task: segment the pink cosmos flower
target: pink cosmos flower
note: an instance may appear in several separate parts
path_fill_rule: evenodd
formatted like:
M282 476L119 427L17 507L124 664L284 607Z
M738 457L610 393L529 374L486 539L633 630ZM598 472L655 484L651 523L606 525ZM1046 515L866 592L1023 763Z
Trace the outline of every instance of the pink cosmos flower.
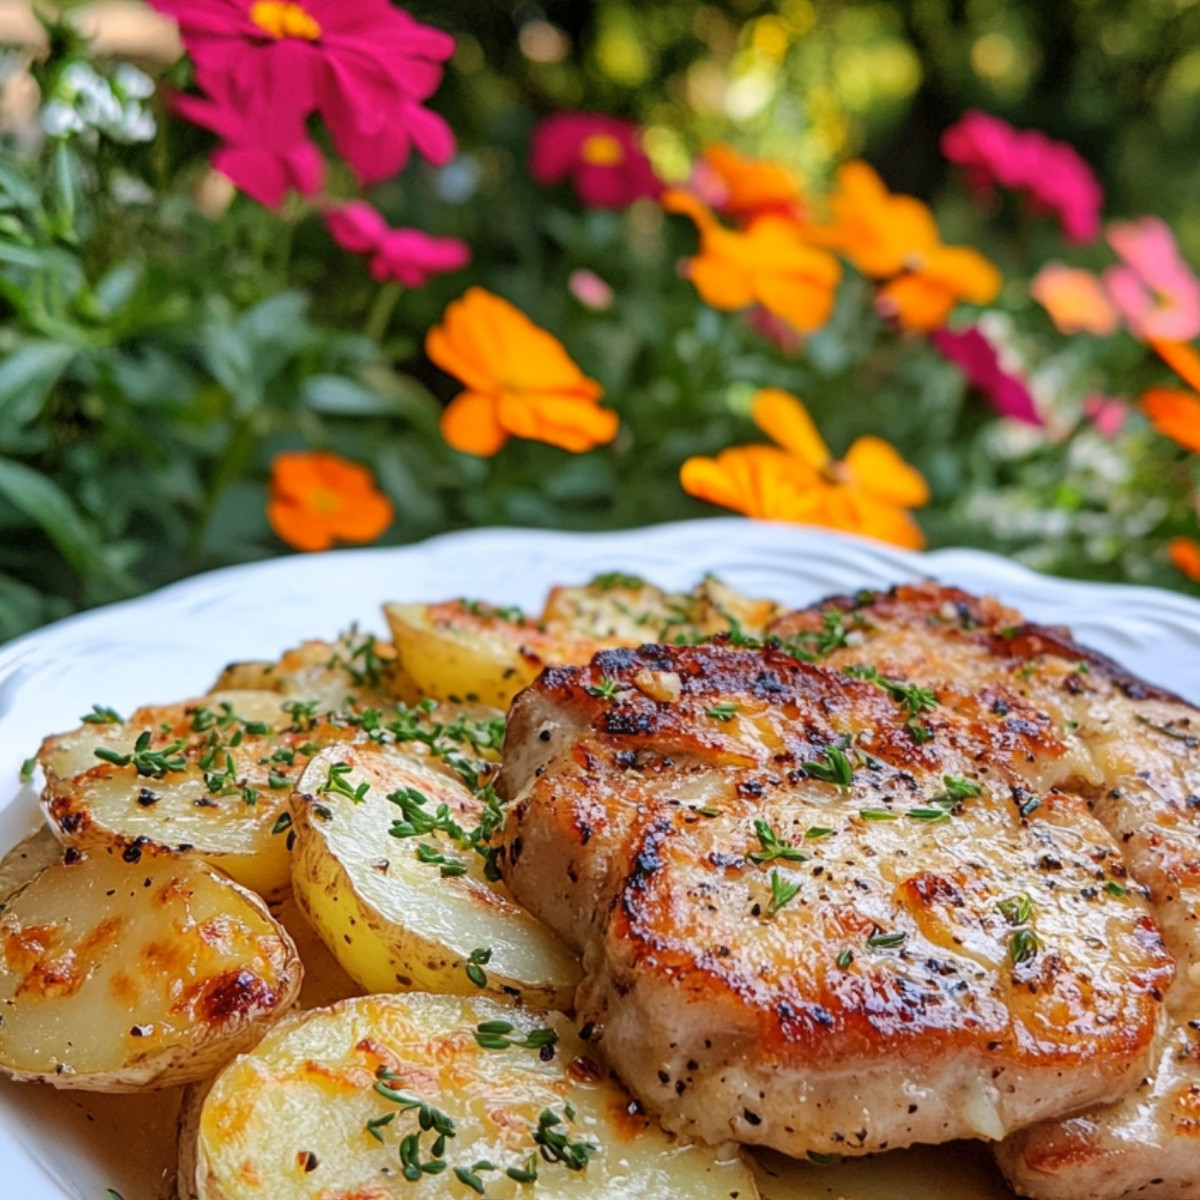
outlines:
M177 20L186 49L194 61L198 85L255 121L269 121L281 112L302 123L312 112L320 112L338 149L364 184L391 177L405 165L412 147L436 165L445 164L454 154L455 142L447 123L421 105L436 90L442 75L441 63L454 52L451 35L421 24L386 0L149 0L154 7Z
M539 184L553 184L569 177L581 202L590 207L616 210L625 208L641 197L657 197L663 188L639 143L639 129L635 124L600 114L560 112L543 120L534 131L531 144L530 171Z
M328 230L337 243L350 252L370 256L369 270L378 282L394 281L411 288L424 286L433 275L463 269L470 261L469 246L459 239L431 236L417 229L389 227L381 214L364 201L354 201L327 212L325 219Z
M199 97L179 96L172 101L172 108L190 121L218 135L224 142L212 155L211 165L248 195L268 208L277 209L291 190L306 196L315 196L323 190L326 177L326 164L318 148L307 136L301 122L292 114L285 112L272 113L266 121L257 122L234 106Z
M1050 139L1038 130L1020 130L993 116L973 109L942 134L941 146L944 156L964 169L969 187L986 196L997 186L1023 192L1035 210L1055 213L1065 239L1078 244L1092 243L1099 234L1103 192L1090 167L1070 144Z
M1120 399L1096 394L1087 397L1083 402L1083 410L1085 415L1099 434L1106 439L1112 439L1118 436L1131 412L1130 404Z
M992 406L1000 415L1026 424L1041 427L1044 423L1025 384L1002 368L996 349L977 328L972 327L959 334L946 328L934 331L930 336L934 344L944 357L955 364L962 370L970 385L984 393Z
M1105 271L1104 282L1113 303L1121 313L1130 332L1139 339L1186 342L1200 334L1200 282L1182 257L1170 228L1157 217L1144 217L1138 220L1111 224L1107 230L1107 240L1123 262Z

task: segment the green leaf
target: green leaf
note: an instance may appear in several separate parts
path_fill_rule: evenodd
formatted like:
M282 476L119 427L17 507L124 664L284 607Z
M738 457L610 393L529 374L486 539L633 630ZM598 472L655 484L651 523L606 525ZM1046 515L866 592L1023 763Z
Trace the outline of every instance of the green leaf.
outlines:
M74 348L50 341L28 342L6 358L0 366L0 430L8 430L25 425L36 418L47 395L75 356Z
M23 464L7 459L0 459L0 495L39 526L72 566L83 575L96 573L104 568L95 548L95 537L68 496L49 478Z
M0 190L18 207L33 211L39 207L39 194L37 188L12 167L0 161Z
M304 382L301 393L304 403L314 411L330 415L360 416L403 415L404 404L396 397L374 391L343 376L323 374L313 376Z

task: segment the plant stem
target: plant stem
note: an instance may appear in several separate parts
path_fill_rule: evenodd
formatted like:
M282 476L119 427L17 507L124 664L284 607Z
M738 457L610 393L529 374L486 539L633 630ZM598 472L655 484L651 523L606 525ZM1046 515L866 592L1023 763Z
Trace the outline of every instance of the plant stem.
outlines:
M202 549L205 537L218 502L225 490L238 476L253 449L255 438L254 424L252 416L245 416L236 421L219 460L187 544L185 553L187 558L194 560Z
M402 291L401 286L393 281L380 287L364 326L364 334L379 345L386 330L393 311Z

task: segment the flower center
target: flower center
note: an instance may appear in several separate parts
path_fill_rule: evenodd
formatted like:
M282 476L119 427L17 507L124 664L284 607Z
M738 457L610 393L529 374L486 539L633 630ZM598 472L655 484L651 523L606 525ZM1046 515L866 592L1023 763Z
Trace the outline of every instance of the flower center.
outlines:
M279 40L289 37L313 41L321 36L321 27L302 5L281 0L256 0L249 10L249 19L274 39Z
M333 515L342 511L344 504L342 497L332 490L325 487L317 487L310 494L308 498L309 506L317 512L328 515Z
M854 482L853 474L843 462L832 459L819 469L821 476L825 482L837 486L851 486Z
M580 149L580 157L588 164L599 166L615 166L624 160L624 150L619 140L610 134L594 134L588 136L583 142Z

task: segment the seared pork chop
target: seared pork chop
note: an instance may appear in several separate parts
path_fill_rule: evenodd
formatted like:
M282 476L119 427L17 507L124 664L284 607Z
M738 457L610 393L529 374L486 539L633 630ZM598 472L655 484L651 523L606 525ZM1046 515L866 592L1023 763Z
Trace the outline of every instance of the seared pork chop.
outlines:
M1006 681L978 689L911 689L868 671L859 679L800 662L780 650L707 645L604 652L589 667L549 669L513 702L498 789L511 802L498 863L517 898L585 955L578 1007L621 1077L667 1127L713 1142L735 1139L796 1154L853 1154L965 1136L996 1138L1033 1122L1115 1097L1138 1082L1150 1061L1172 965L1139 887L1129 882L1119 847L1080 798L1053 789L1081 771L1077 753Z
M1122 1200L1136 1196L1172 1198L1200 1195L1200 712L1172 694L1133 677L1110 660L1075 643L1066 631L1027 624L1016 611L934 583L830 600L777 622L773 631L793 648L803 647L830 666L845 668L867 660L886 673L927 684L952 679L972 692L1003 684L1048 716L1071 748L1080 772L1071 783L1086 796L1090 808L1120 844L1131 875L1144 887L1180 972L1168 996L1169 1031L1155 1066L1125 1098L1069 1118L1042 1124L1009 1139L997 1152L1003 1167L1018 1190L1048 1200Z

